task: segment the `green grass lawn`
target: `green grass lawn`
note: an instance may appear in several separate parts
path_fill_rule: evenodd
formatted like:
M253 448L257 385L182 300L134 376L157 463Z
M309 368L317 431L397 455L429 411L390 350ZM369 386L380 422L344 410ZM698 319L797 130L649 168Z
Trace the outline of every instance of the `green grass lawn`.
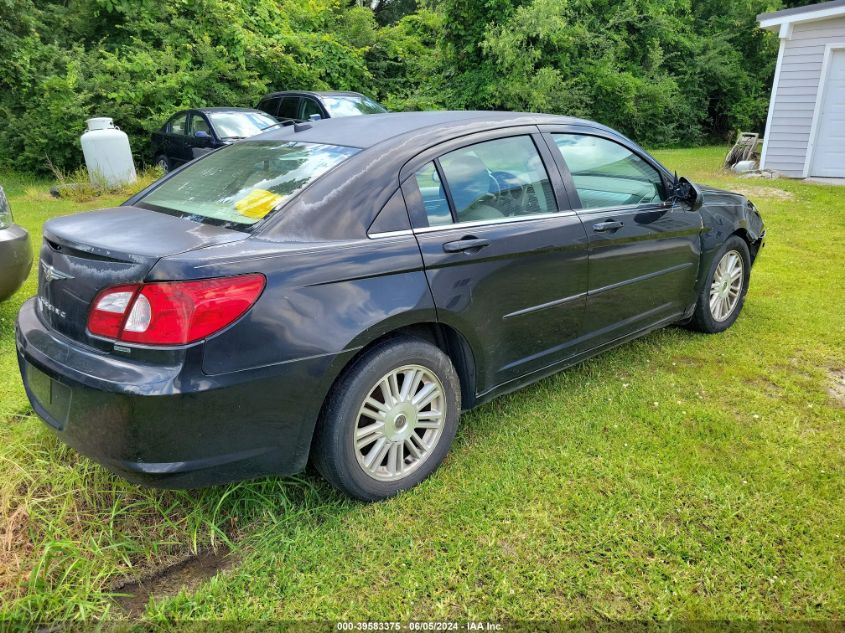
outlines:
M32 414L20 383L14 352L14 317L21 302L36 291L33 278L0 312L0 619L128 618L112 595L124 580L146 576L196 551L226 547L232 550L225 571L180 593L151 598L142 616L156 622L200 618L253 619L518 619L617 618L702 619L845 619L845 403L838 383L845 367L845 189L781 180L744 180L717 171L726 148L656 152L668 167L699 181L746 192L759 207L768 227L768 243L755 267L744 312L733 328L716 337L669 327L464 415L454 448L440 470L420 487L380 505L346 501L313 474L185 492L157 492L125 483L60 444ZM108 198L84 205L52 200L46 194L47 183L2 173L16 217L38 239L40 226L48 217L119 202Z

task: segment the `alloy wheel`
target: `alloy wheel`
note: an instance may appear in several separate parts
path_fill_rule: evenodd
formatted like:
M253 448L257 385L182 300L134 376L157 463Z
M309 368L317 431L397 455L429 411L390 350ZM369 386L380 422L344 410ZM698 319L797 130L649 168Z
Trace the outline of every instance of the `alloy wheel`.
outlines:
M446 399L442 383L432 371L420 365L407 365L391 371L382 377L369 392L357 414L354 438L355 452L358 463L367 475L379 481L397 481L416 471L430 456L442 436L446 421Z
M728 319L734 311L739 302L741 294L744 277L743 261L740 253L735 250L730 250L721 258L714 272L710 290L709 301L710 312L714 320L722 322Z

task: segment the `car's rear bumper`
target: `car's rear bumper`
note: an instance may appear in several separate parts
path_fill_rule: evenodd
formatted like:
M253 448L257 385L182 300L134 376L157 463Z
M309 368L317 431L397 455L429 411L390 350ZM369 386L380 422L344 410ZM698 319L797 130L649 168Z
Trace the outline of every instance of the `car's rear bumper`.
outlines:
M5 300L17 291L28 275L32 266L33 256L29 236L26 230L19 226L13 225L5 229L0 230L0 301Z
M36 315L35 300L28 301L19 312L16 337L19 363L26 391L34 410L64 442L130 481L158 487L193 488L251 478L267 474L291 474L305 468L313 429L322 401L323 380L332 359L322 358L293 362L259 376L236 375L208 377L201 373L201 346L186 349L183 357L169 367L122 359L82 346L47 329Z

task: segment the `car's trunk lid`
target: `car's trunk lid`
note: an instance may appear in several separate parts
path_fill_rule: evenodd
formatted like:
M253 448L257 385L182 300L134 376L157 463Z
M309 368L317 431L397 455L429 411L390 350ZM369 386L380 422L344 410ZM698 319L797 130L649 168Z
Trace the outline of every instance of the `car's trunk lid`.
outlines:
M106 287L142 282L150 270L161 258L209 246L248 238L247 233L193 221L135 207L120 207L51 220L45 224L40 256L38 300L40 316L47 325L64 335L83 342L91 342L86 327L90 307L97 294Z

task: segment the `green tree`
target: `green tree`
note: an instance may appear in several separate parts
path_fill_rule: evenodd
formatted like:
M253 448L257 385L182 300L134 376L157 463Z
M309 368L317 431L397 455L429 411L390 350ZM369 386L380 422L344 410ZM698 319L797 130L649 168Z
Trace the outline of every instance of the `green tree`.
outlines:
M501 109L542 111L587 117L620 129L639 142L657 146L730 136L736 128L763 130L778 39L758 28L755 15L783 7L782 0L507 0L245 0L0 0L0 163L31 170L46 170L47 159L67 169L82 162L78 138L90 116L111 116L128 133L138 160L148 160L149 134L180 108L214 105L253 106L267 91L285 89L355 89L377 97L393 109Z
M364 58L375 28L370 9L348 10L333 0L313 0L307 3L271 0L111 0L45 1L36 6L29 0L2 0L2 30L10 36L4 39L0 67L0 161L20 168L44 171L48 158L59 167L75 167L82 160L78 142L86 117L108 115L129 134L138 159L146 159L150 133L178 108L212 105L252 106L268 90L290 88L372 90L372 79Z

